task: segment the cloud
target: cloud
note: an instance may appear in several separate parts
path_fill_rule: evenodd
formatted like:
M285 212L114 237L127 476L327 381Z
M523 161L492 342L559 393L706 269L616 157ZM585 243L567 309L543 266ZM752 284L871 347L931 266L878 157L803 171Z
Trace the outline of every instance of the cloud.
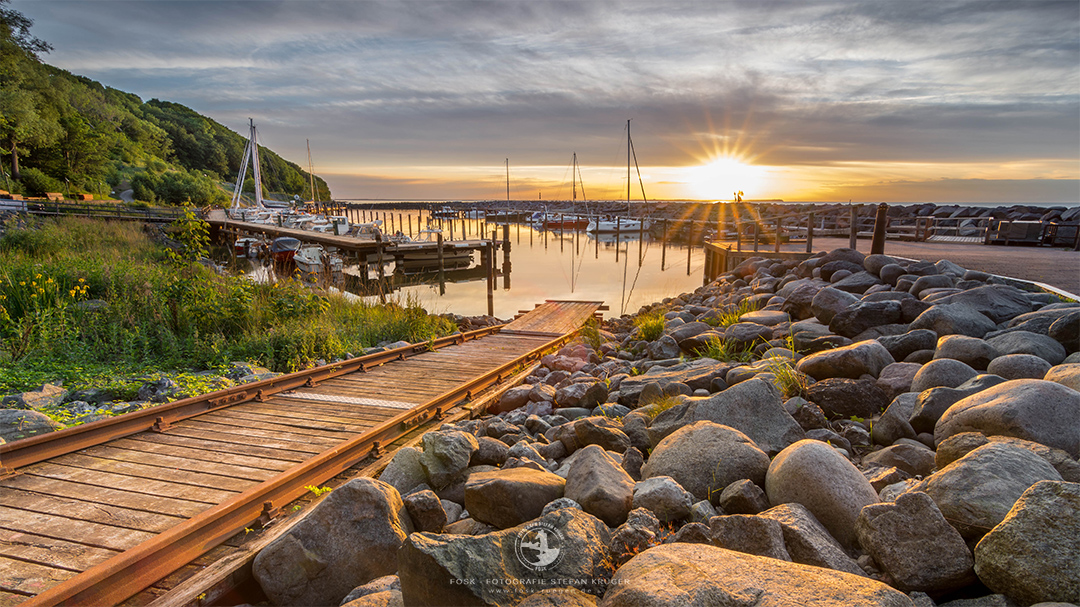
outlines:
M136 94L184 103L238 130L254 116L268 145L294 159L305 156L304 139L336 170L370 174L392 166L496 164L509 155L517 165L558 166L572 150L590 164L617 165L626 119L631 117L641 164L671 166L696 164L715 154L736 153L766 165L811 167L854 161L909 162L1003 161L1050 157L1080 165L1080 6L1075 2L926 1L532 2L419 2L109 1L17 0L11 5L36 20L35 33L57 47L45 60ZM462 197L476 189L460 183L441 197ZM431 191L400 182L386 191Z

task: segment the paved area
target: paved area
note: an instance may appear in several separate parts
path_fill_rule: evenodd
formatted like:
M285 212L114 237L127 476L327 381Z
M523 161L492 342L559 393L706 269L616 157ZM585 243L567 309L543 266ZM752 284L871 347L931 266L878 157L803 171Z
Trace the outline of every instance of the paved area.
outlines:
M1060 248L931 242L915 242L888 240L885 246L885 254L932 261L947 259L965 268L1016 278L1044 283L1080 296L1080 252ZM848 238L822 238L814 237L814 251L825 251L848 246ZM782 251L805 251L805 243L781 246ZM868 254L871 241L860 239L857 245L858 250ZM761 245L760 252L767 253L773 250L772 245ZM748 250L753 246L743 242L743 251Z

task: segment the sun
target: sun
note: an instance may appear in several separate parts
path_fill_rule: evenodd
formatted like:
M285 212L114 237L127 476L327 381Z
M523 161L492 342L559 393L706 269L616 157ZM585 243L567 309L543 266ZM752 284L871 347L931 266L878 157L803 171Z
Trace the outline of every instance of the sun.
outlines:
M686 181L692 196L699 199L731 200L734 192L745 192L747 197L751 197L763 187L766 170L762 167L753 165L731 156L723 156L714 158L705 164L688 168Z

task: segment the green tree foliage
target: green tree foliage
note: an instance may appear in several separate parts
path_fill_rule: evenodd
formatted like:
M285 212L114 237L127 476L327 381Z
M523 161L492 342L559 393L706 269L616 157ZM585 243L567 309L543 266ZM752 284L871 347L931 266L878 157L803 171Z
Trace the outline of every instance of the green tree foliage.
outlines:
M14 190L34 195L42 182L41 175L70 184L70 192L100 192L105 181L114 187L129 181L137 199L152 202L204 205L228 199L218 183L235 180L247 140L213 120L179 104L154 99L144 103L138 96L107 87L97 82L42 63L38 54L50 51L49 44L30 35L31 20L6 6L10 0L0 0L0 149L5 157L4 170L15 179ZM263 168L264 190L272 198L311 197L308 173L269 150L261 147L258 154ZM323 179L315 177L319 200L327 200L331 195ZM36 169L27 182L19 165Z

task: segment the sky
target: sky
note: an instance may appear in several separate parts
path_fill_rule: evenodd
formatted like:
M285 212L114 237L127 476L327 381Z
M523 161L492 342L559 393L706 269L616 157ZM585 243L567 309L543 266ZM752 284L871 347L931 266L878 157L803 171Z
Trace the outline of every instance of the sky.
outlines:
M547 2L542 0L489 2L410 0L388 1L14 0L10 5L35 21L32 33L54 45L44 61L144 98L179 102L241 133L253 117L263 144L306 168L308 140L315 172L326 179L336 198L506 199L507 165L512 199L569 199L572 195L571 168L575 152L586 198L626 198L628 118L638 170L630 175L633 198L666 199L730 199L736 190L749 199L878 202L1079 202L1080 198L1080 1L878 0Z

